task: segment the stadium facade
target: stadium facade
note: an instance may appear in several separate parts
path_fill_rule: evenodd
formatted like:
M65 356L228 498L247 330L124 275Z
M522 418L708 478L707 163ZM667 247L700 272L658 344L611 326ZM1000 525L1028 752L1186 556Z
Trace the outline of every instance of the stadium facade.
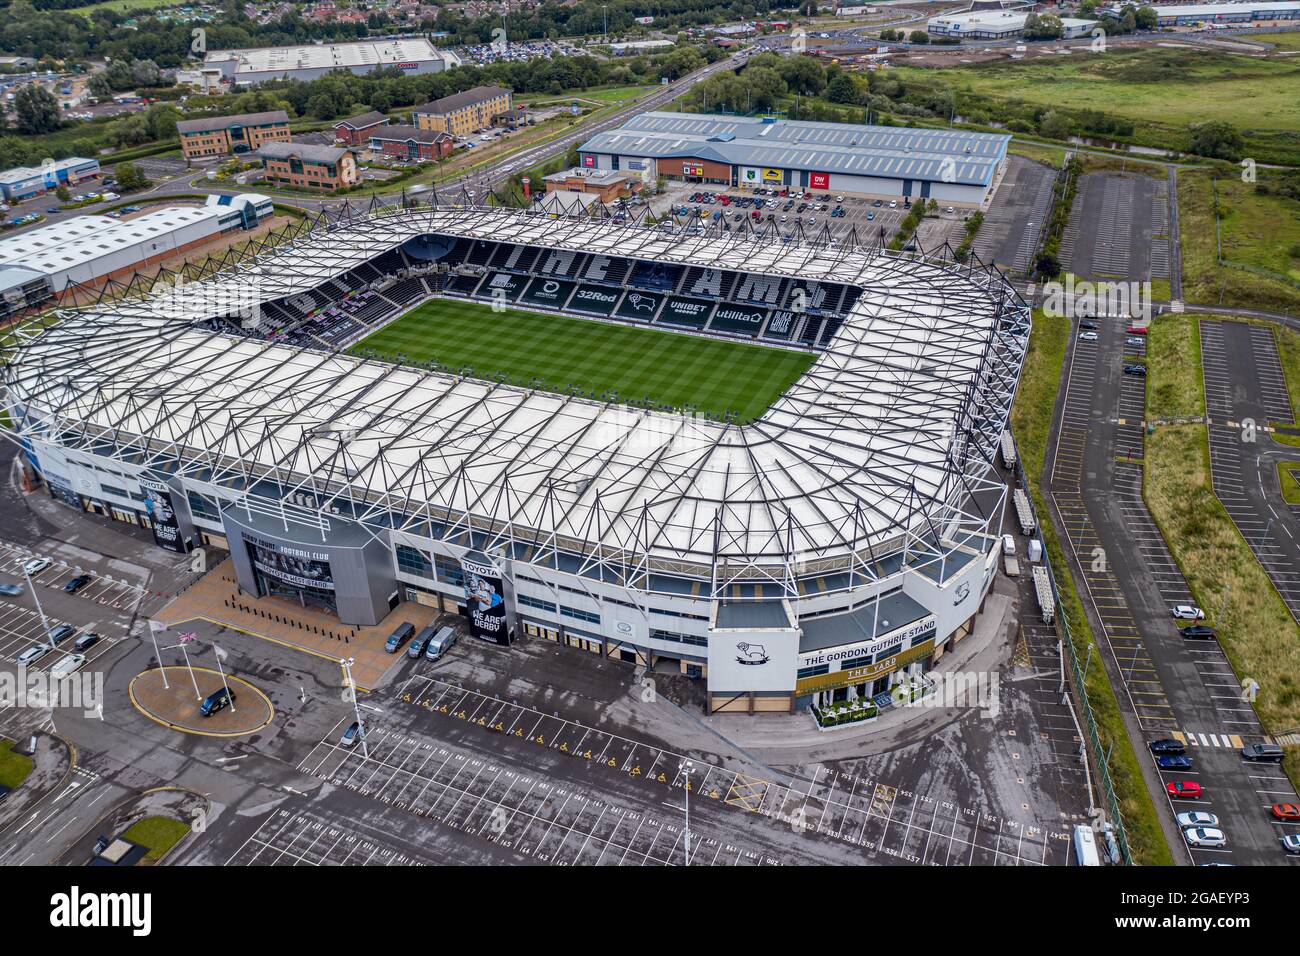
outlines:
M1005 164L1010 136L949 129L895 127L654 111L637 115L618 128L598 133L579 147L581 166L741 188L790 188L886 199L921 198L977 208L989 197Z
M969 632L993 579L1008 488L994 463L1028 341L1028 309L997 271L869 249L805 244L509 210L445 206L349 216L201 281L64 313L59 324L19 332L5 349L4 396L12 433L54 497L70 506L148 525L162 548L227 548L242 588L325 609L345 623L378 623L403 600L463 614L473 635L502 643L527 637L706 680L711 711L786 712L811 702L884 694L900 679L922 674ZM382 361L343 349L433 295L508 302L519 307L810 351L814 364L759 419L744 425L571 392L564 394L431 366Z

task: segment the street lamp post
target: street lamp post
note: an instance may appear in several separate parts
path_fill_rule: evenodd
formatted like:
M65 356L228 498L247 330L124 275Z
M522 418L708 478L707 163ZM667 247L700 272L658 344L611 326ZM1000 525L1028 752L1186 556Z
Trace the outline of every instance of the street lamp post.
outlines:
M364 756L368 759L368 745L366 739L366 731L360 712L355 683L352 674L351 668L356 658L347 658L340 661L342 667L344 671L348 689L351 696L358 727L358 732Z
M685 790L685 821L684 844L686 866L690 866L690 859L691 837L689 811L689 801L691 789L691 774L693 770L693 762L685 759L680 768L686 777Z
M219 672L232 713L236 711L233 695L230 692L224 669L222 666L222 660L227 656L227 652L220 648L214 641L213 646Z
M37 590L25 565L23 571L24 577L32 594L40 618L45 632L47 642L50 650L54 650L54 645L51 628L42 606Z

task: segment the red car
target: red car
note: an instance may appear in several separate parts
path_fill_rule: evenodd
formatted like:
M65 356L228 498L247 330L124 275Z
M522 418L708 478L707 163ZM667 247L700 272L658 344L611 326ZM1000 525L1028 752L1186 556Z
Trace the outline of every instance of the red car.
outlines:
M1201 786L1197 783L1190 781L1173 781L1166 784L1166 791L1170 797L1182 799L1192 799L1201 797L1203 792Z
M1300 822L1300 805L1292 804L1276 804L1272 806L1272 812L1275 818L1282 821Z
M1144 336L1148 334L1148 330L1146 326L1129 325L1126 330L1128 334Z

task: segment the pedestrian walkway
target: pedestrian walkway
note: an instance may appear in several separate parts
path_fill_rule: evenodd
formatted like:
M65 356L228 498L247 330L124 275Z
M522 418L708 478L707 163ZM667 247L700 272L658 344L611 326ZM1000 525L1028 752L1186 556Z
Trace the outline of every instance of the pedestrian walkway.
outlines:
M228 559L164 607L154 618L171 629L190 621L202 620L335 661L354 657L353 674L358 687L366 691L377 686L385 673L397 660L397 656L385 652L384 645L388 637L400 623L409 622L418 630L434 621L439 613L436 609L413 603L402 603L376 626L345 626L332 614L276 597L257 597L241 589L237 583L232 563Z

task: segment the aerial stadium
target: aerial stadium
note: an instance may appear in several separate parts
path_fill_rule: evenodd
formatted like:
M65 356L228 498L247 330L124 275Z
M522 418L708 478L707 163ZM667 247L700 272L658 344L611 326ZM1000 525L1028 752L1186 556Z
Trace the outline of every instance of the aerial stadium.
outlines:
M1008 489L994 462L1018 381L1029 332L1028 308L997 270L955 261L948 249L910 255L823 237L788 241L763 229L638 222L634 216L483 207L463 202L340 211L255 254L168 281L117 284L16 330L4 350L5 424L52 497L73 507L149 526L162 548L223 548L243 589L328 611L345 624L378 624L404 600L463 615L470 633L487 641L550 640L593 655L706 681L710 712L789 712L816 702L877 696L933 667L970 629L992 582Z

